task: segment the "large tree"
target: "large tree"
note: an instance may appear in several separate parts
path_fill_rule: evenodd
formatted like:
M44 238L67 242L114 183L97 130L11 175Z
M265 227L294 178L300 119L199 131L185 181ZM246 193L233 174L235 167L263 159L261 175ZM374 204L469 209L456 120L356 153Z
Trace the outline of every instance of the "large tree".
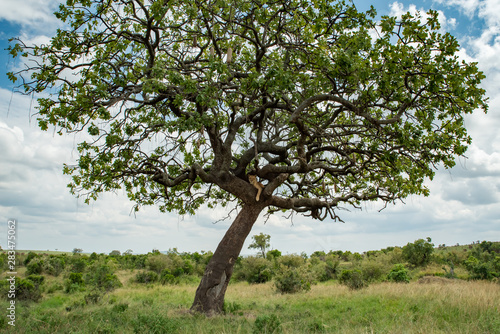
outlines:
M431 11L423 16L406 14L400 18L382 17L376 21L374 8L363 14L350 2L319 0L69 0L54 14L66 24L46 45L27 45L19 40L10 48L13 56L21 54L27 58L25 70L9 74L13 80L21 78L25 93L39 93L38 104L39 125L44 130L51 126L63 133L86 131L89 138L78 145L78 165L65 167L65 173L73 175L71 190L93 201L103 192L124 188L135 206L158 205L160 210L194 214L203 204L211 207L235 202L239 212L214 253L197 290L192 310L212 314L221 311L225 292L244 241L260 213L288 210L318 219L341 219L337 214L339 206L358 206L364 201L394 202L411 194L428 194L423 180L433 177L436 166L452 167L457 156L463 155L470 140L464 127L464 116L476 109L487 109L484 90L478 87L483 76L474 63L460 62L456 54L460 45L451 35L440 33L437 12ZM260 181L264 187L256 200Z

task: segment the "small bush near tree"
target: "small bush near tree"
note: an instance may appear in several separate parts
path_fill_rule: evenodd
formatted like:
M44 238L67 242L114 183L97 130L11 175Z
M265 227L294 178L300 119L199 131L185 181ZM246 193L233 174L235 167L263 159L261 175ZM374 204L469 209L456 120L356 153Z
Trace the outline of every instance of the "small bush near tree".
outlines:
M374 282L382 280L385 278L387 271L384 265L381 263L377 261L373 260L370 260L365 263L363 263L362 268L363 277L364 281L369 282Z
M363 275L360 269L343 269L339 277L339 281L341 284L346 285L349 289L354 290L362 289L363 287L367 286L367 284L363 279Z
M54 256L50 256L49 258L45 263L43 268L43 272L50 275L55 276L59 276L64 269L65 267L65 262L63 258Z
M495 271L494 267L492 262L484 262L472 256L470 256L466 262L465 260L465 266L469 274L470 279L477 280L491 280L498 275ZM497 261L498 262L500 265L500 261Z
M70 273L69 277L68 278L65 282L65 289L64 289L66 293L72 293L78 291L84 290L85 283L83 278L83 274L81 273Z
M264 283L271 280L273 276L272 266L271 262L263 258L259 257L250 256L243 259L240 265L238 265L236 273L235 278L246 281L249 283Z
M177 277L172 274L170 270L166 269L162 271L162 272L159 279L160 279L161 284L165 285L166 284L175 284L179 281Z
M41 275L30 275L25 278L29 280L38 288L41 284L42 285L45 280L45 277Z
M400 282L409 283L410 279L408 271L404 266L403 264L396 264L392 269L386 278L390 281L395 282Z
M139 272L136 276L135 278L136 282L141 283L152 283L158 281L159 277L159 275L155 272L151 271L148 271L144 272Z
M43 259L38 258L34 258L27 264L26 269L26 274L29 275L38 275L42 274L44 264Z
M32 301L37 302L42 296L38 286L35 285L31 280L27 279L19 279L17 280L16 281L16 299L19 300Z
M71 263L72 261L71 268L71 272L78 273L82 273L84 272L87 265L87 260L86 262L85 258L79 257L73 257Z
M280 251L275 249L276 250L271 250L266 253L266 258L269 260L275 259L280 257L283 254Z
M275 277L275 286L278 292L283 293L296 293L302 291L309 291L313 282L312 275L303 267L297 268L289 267L281 265Z

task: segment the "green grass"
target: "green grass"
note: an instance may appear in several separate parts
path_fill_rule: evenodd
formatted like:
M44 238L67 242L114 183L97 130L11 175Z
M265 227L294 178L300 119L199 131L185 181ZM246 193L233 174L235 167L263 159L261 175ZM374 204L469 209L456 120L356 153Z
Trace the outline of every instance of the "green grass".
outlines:
M193 283L173 286L127 284L122 288L102 297L97 304L85 304L85 296L88 292L69 294L59 291L47 295L38 303L17 303L16 333L223 333L260 333L273 328L276 333L500 333L500 285L489 282L450 281L444 279L426 284L413 283L407 284L386 283L374 284L360 291L351 291L343 286L330 282L314 285L310 292L291 295L275 293L272 283L253 285L242 283L230 284L226 296L226 314L209 318L188 312L197 286ZM3 316L0 321L1 332L12 332ZM0 307L4 311L8 304L2 299Z

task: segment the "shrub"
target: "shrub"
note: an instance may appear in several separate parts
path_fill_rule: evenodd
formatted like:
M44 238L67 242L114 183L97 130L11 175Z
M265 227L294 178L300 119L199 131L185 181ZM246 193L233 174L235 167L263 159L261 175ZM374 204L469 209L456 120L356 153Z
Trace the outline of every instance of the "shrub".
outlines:
M312 265L311 271L312 271L315 278L319 281L323 282L335 278L337 274L338 268L340 262L338 256L331 254L326 255L324 252L317 251L311 255L310 262Z
M23 264L26 266L28 265L31 260L38 257L38 255L36 253L29 251L25 259L24 260Z
M278 258L283 255L282 254L279 250L271 250L266 253L266 258L270 260Z
M70 273L69 277L68 278L65 283L65 292L68 293L72 293L76 291L80 291L84 289L85 284L83 278L83 274L81 273Z
M153 255L149 255L146 261L146 268L159 274L164 270L168 268L169 270L172 266L172 260L167 255L159 254L155 254Z
M279 319L275 314L270 314L272 315L266 315L258 316L255 321L253 328L253 334L272 333L280 333L281 331L281 323Z
M25 278L29 280L38 288L43 282L44 282L45 278L44 276L40 275L30 275Z
M45 263L43 270L43 272L49 274L53 276L59 276L60 273L64 270L65 266L65 262L63 258L57 257L55 256L51 256Z
M81 273L70 273L68 279L71 283L80 284L84 285L83 274Z
M297 255L292 254L290 255L285 255L278 258L277 261L278 265L284 265L288 267L297 268L302 266L306 263L304 257Z
M295 293L301 291L309 291L313 282L311 274L304 268L293 268L281 265L279 270L275 278L275 286L278 292L283 293Z
M54 283L52 284L47 286L45 291L50 294L60 290L64 290L64 288L62 284L58 283Z
M263 258L259 257L250 256L243 259L237 269L236 274L235 272L236 279L244 280L250 283L264 283L272 279L273 274L271 266L271 262Z
M175 284L179 282L178 278L173 275L168 269L166 269L161 273L160 278L160 283L164 285L167 284Z
M26 267L27 268L26 273L28 275L40 275L43 271L43 260L38 258L34 258L30 260Z
M367 286L367 283L363 280L363 276L361 270L357 269L353 269L351 270L342 270L342 271L339 278L339 282L344 285L346 285L349 289L354 290L362 289L363 287Z
M413 243L409 243L403 247L403 252L402 254L404 259L411 265L415 267L427 265L431 260L431 256L434 250L434 246L431 242L431 238L428 237L426 240L422 239L418 239Z
M72 261L71 272L78 273L82 273L84 272L87 265L87 263L85 259L79 256L77 258L73 257Z
M16 299L21 300L29 301L33 301L37 302L42 296L40 291L38 287L31 281L27 279L20 279L16 280Z
M409 283L410 279L409 275L408 274L408 270L405 268L403 264L396 264L390 272L387 277L388 281Z
M147 271L145 272L139 272L136 276L136 282L141 283L150 283L158 281L158 279L159 277L157 273L152 271Z
M107 263L97 262L90 266L85 278L86 285L91 285L98 289L106 291L111 291L117 288L123 286L117 277L117 276L113 274L113 270Z
M116 257L121 255L121 252L118 250L114 250L110 252L109 255L109 256Z
M382 280L387 272L387 270L385 270L385 266L381 263L374 260L369 261L365 262L367 263L363 263L362 267L363 279L367 282L373 282L377 281Z

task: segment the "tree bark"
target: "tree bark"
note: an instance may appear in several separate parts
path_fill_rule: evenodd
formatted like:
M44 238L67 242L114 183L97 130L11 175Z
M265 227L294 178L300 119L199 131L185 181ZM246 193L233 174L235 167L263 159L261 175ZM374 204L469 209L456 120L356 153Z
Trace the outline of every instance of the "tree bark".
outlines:
M222 312L223 308L225 292L233 272L234 265L239 255L245 241L260 213L266 205L258 202L245 204L224 236L208 264L199 286L197 289L193 305L192 304L191 311L200 312L210 316Z

